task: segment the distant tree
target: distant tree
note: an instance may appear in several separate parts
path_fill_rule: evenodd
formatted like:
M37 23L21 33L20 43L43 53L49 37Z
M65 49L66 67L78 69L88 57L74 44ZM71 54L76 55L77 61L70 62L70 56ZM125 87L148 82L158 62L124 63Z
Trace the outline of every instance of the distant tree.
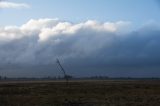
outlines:
M74 77L70 75L68 75L64 76L68 79L72 79Z
M7 78L8 77L4 76L4 80L7 80Z

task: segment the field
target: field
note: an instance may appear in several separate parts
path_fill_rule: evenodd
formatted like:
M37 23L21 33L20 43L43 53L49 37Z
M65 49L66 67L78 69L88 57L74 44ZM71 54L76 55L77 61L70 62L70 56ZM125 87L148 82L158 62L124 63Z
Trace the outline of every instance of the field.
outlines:
M0 84L0 106L160 106L160 81L158 80L108 80L102 81L94 80L86 81L83 80L79 81L70 81L68 85L63 81L1 81Z

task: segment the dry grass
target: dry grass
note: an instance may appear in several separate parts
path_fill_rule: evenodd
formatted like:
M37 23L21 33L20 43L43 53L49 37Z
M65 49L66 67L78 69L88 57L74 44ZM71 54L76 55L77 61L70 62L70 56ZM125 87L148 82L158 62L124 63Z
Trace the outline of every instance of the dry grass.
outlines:
M6 82L8 83L1 83L0 86L0 106L160 106L160 81L74 81L70 82L69 85L66 85L65 82L56 82L52 81L48 82L45 82L41 81L43 82L12 83Z

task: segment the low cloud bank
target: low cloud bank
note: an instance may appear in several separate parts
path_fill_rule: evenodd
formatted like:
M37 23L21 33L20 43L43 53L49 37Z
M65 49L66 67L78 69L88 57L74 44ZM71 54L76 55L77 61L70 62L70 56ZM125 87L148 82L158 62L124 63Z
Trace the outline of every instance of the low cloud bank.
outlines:
M32 19L25 24L21 26L6 26L0 28L0 65L14 64L19 65L38 65L38 66L55 64L56 58L60 58L63 64L67 64L70 65L71 73L82 74L96 73L106 73L110 71L120 70L121 72L126 70L130 73L135 72L132 70L137 70L145 72L144 70L148 70L147 73L152 74L152 69L156 70L160 70L160 51L159 47L160 43L160 29L158 25L146 25L139 29L135 30L130 30L131 23L123 21L115 22L104 22L104 23L92 20L87 21L79 23L75 23L64 21L57 19L42 19L34 20ZM154 71L154 73L159 74L158 71ZM127 73L125 71L124 75Z

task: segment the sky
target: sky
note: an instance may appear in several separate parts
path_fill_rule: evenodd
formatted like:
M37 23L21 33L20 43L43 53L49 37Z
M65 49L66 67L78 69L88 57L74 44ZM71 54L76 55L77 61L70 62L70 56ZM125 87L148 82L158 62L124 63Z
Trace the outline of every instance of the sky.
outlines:
M73 22L79 22L89 20L96 20L104 22L107 21L117 21L121 20L126 21L130 21L134 23L137 26L149 21L160 21L159 8L158 4L156 0L145 0L117 0L93 0L66 0L68 1L62 0L28 0L8 0L9 2L22 3L29 5L29 8L13 9L13 8L1 10L1 25L19 25L23 24L29 20L31 19L48 18L58 18L62 20L65 20Z
M156 0L86 0L16 0L1 0L0 3L0 75L3 75L13 77L33 77L56 76L62 75L62 73L58 71L56 64L56 58L59 58L67 71L68 74L75 76L86 76L105 75L111 77L160 77L160 51L159 47L160 35L160 2Z

